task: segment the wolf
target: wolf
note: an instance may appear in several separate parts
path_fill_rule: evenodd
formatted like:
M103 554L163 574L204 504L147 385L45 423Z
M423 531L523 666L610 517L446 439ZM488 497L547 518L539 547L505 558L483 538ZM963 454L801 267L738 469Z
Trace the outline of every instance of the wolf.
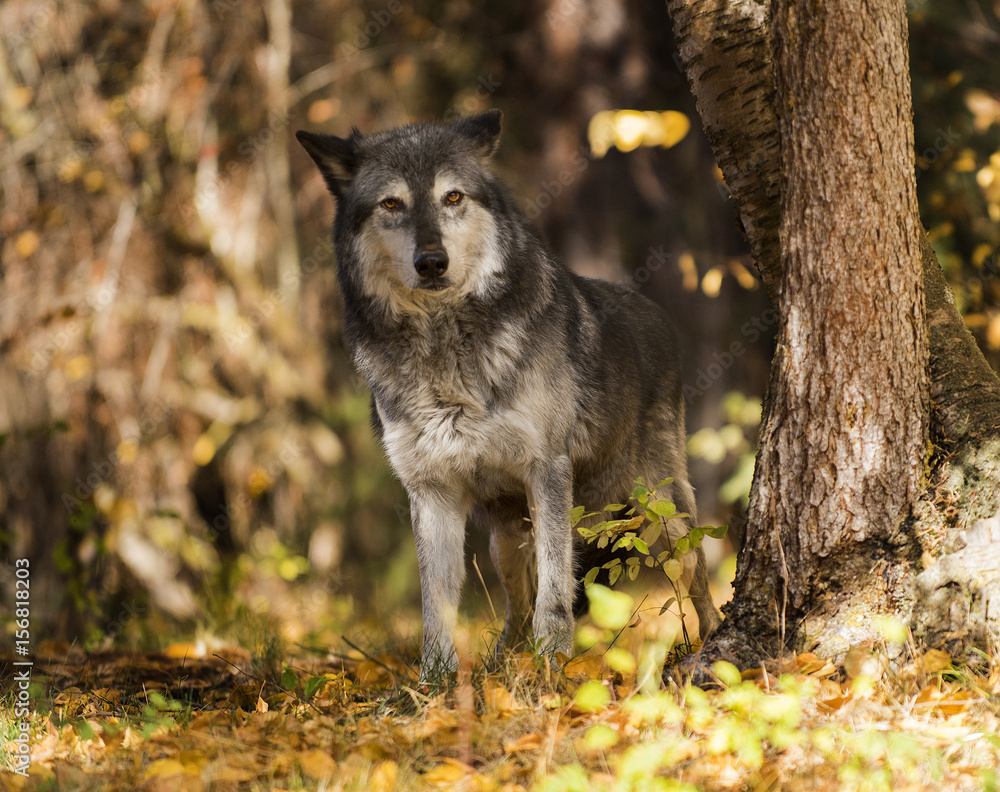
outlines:
M579 549L568 514L575 503L597 513L608 503L627 503L638 475L651 485L671 475L674 481L659 492L691 517L674 531L682 535L694 525L695 501L687 476L684 407L675 334L655 303L623 286L579 276L552 257L489 163L500 142L502 113L493 110L446 125L415 124L363 136L355 128L347 138L299 131L297 137L319 169L337 205L333 230L338 280L343 299L345 339L354 362L371 388L372 423L410 500L422 598L423 634L422 681L457 668L454 631L465 570L464 545L467 520L489 533L490 553L506 594L506 616L501 645L525 641L529 621L538 651L571 653L578 574L574 559ZM710 596L704 555L700 549L689 555L686 576L703 637L721 621Z

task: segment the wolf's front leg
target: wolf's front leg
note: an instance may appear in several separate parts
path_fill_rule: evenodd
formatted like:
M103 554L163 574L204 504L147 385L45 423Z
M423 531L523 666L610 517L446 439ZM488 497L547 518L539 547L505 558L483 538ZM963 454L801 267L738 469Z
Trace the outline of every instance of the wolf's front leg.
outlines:
M569 520L572 495L572 469L568 455L561 455L550 461L545 467L533 472L532 478L527 487L528 505L534 529L537 563L538 587L533 625L534 635L540 649L547 653L562 652L568 655L572 652L574 625L572 609L575 583L572 532Z
M458 605L464 576L464 553L465 523L468 505L462 495L435 488L410 488L411 510L421 588L423 624L423 649L420 680L422 684L437 681L457 668L457 657L454 641Z

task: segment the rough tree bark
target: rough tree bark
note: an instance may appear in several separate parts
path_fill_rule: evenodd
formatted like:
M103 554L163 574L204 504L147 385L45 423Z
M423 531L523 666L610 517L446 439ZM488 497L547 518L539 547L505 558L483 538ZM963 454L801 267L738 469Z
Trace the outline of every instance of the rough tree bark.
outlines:
M787 5L771 10L770 3L668 0L678 46L705 128L728 185L768 295L782 317L744 546L726 622L705 652L749 665L791 643L838 659L849 646L870 639L871 613L889 612L908 620L918 640L973 659L1000 623L1000 475L997 469L1000 384L969 335L918 219L915 199L905 18L902 3ZM925 326L931 357L925 366L921 341ZM933 407L925 424L927 389L928 376ZM928 428L933 446L931 461L923 447Z

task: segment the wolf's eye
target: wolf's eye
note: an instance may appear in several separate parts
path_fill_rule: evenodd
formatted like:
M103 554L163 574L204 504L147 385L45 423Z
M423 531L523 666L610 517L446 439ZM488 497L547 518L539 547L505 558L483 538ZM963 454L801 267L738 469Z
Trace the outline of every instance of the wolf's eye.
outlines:
M455 190L453 190L445 194L445 199L448 204L452 205L456 205L460 204L464 196L462 192Z
M402 202L396 198L389 197L382 200L380 204L384 209L390 212L398 211L402 206Z

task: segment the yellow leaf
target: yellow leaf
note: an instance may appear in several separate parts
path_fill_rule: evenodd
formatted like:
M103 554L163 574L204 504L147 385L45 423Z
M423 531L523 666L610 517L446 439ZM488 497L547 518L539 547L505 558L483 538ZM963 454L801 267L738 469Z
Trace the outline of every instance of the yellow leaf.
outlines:
M424 781L433 786L443 786L455 784L474 772L473 768L463 762L450 758L444 758L441 764L437 765L423 775Z
M27 86L18 86L10 92L8 100L13 109L20 110L29 105L32 101L34 97L34 93L33 89Z
M385 760L376 766L372 772L369 782L368 789L372 792L389 792L396 788L396 784L398 772L398 766L396 762L392 760Z
M627 676L635 673L637 666L635 658L630 652L620 647L611 647L606 651L604 659L608 666L617 673Z
M861 646L855 646L850 649L845 656L844 665L845 672L849 678L854 679L864 676L874 679L881 677L881 669L877 658L868 648Z
M533 751L540 749L542 744L542 737L536 733L531 733L523 735L514 741L503 741L503 750L508 754Z
M206 646L202 643L179 642L168 645L163 651L166 656L175 659L181 659L195 657L204 657L206 654Z
M820 659L816 654L809 652L795 655L795 665L801 673L821 677L828 676L832 674L836 671L836 667L828 660Z
M319 749L313 749L298 752L297 758L304 774L316 781L322 781L332 777L336 769L336 763L327 753Z
M483 698L486 709L494 713L505 715L525 709L504 686L495 684L487 683L483 691Z
M166 776L182 774L190 774L195 775L201 772L195 765L187 765L175 759L160 759L151 763L146 769L143 775L143 779L160 778Z
M141 129L131 134L128 140L128 146L131 153L137 155L145 151L150 146L150 138L148 134Z
M18 236L15 242L15 250L18 256L22 258L27 258L38 249L40 241L38 234L30 230L22 233Z
M970 149L964 149L960 151L959 155L952 165L953 170L957 172L974 172L976 169L975 152Z
M83 180L83 184L86 191L93 193L101 190L105 183L105 176L100 170L92 170L85 174Z
M589 679L603 679L608 669L603 659L600 655L581 655L571 660L565 665L564 670L565 674L569 677L585 677Z
M952 659L949 653L936 649L930 649L925 653L921 659L921 666L924 673L934 673L946 670L950 668L952 663Z
M215 443L206 434L202 434L195 443L192 449L192 458L195 463L200 466L206 465L213 459L216 449Z
M235 784L244 783L253 780L257 774L250 769L228 764L223 761L219 761L209 766L204 774L216 784Z
M65 183L69 183L77 179L82 175L84 166L83 160L76 156L71 156L61 161L57 169L59 179Z
M258 466L254 466L250 472L247 483L247 490L249 495L253 498L257 498L273 486L273 480L266 470Z
M611 700L611 692L603 683L596 680L591 680L581 685L574 697L573 706L577 711L588 714L598 712L606 708Z
M986 338L987 345L992 352L1000 349L1000 313L991 318L987 327Z
M89 357L85 355L77 355L70 359L66 364L65 369L67 377L70 382L74 382L85 376L91 369L91 363Z
M116 455L118 463L125 465L131 464L137 458L138 447L135 441L131 439L127 439L120 442L116 449Z

